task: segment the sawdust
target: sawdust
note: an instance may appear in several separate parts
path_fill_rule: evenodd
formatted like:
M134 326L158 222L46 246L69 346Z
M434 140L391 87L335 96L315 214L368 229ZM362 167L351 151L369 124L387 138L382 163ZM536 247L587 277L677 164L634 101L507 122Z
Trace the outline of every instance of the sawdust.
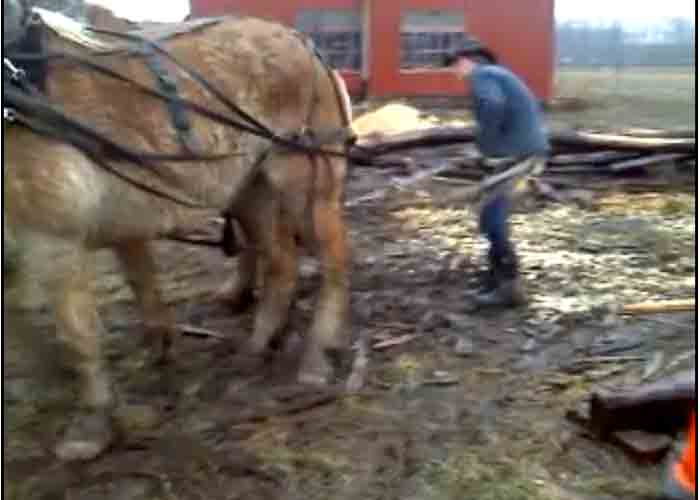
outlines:
M390 103L376 110L368 112L355 119L352 125L354 130L357 135L364 138L371 137L379 137L397 134L411 131L427 129L436 126L435 121L423 116L420 110L404 104L398 103Z

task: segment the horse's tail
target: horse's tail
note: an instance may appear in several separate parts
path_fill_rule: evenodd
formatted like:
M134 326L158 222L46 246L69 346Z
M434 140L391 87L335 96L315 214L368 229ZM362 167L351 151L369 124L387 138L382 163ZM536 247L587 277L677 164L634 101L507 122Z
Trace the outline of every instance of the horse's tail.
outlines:
M336 92L339 97L344 125L351 128L353 119L352 112L352 102L345 82L340 74L337 70L331 70L332 77Z

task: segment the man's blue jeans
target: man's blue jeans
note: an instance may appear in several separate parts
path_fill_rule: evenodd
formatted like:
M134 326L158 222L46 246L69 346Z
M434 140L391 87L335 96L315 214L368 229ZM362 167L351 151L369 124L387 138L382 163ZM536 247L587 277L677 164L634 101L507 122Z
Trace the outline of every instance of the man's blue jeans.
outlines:
M497 264L501 262L509 255L511 247L510 241L509 218L512 202L510 189L504 187L491 194L487 200L482 204L479 216L479 228L481 233L488 239L490 244L489 257L491 264Z

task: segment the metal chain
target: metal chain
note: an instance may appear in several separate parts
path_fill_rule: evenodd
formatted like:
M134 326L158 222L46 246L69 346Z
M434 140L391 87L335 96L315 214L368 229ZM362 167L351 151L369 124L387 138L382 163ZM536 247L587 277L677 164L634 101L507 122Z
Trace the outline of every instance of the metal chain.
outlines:
M14 82L19 82L26 77L26 72L22 69L15 66L9 58L3 58L3 68L9 72L9 79ZM3 120L9 123L13 123L16 119L16 111L11 108L3 106L2 108Z

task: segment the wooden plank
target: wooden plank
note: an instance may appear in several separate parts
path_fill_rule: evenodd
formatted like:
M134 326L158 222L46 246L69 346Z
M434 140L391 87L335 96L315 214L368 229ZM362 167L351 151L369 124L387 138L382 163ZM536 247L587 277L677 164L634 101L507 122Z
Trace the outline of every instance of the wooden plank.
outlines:
M696 308L696 301L694 297L689 299L673 300L663 301L645 302L625 305L622 310L623 314L630 315L637 315L663 313L674 312L681 312L694 311Z

